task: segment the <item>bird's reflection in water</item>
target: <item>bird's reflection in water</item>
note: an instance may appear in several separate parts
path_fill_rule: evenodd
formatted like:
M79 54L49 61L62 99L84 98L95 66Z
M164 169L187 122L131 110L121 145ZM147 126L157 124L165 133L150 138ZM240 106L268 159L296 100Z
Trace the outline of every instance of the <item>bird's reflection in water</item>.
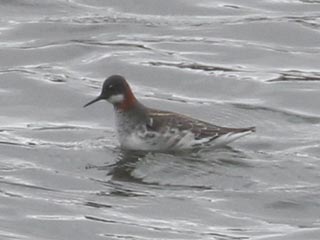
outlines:
M226 147L207 150L195 150L186 152L172 153L151 152L139 151L128 151L117 148L112 150L114 158L112 164L108 163L98 166L90 166L89 168L104 172L106 178L98 179L93 179L105 186L98 194L99 196L136 197L154 195L154 190L164 189L179 190L191 189L198 190L207 190L224 188L225 184L228 186L240 179L241 185L244 181L246 185L254 184L246 173L247 169L256 166L250 157L250 152L244 152L228 146Z
M135 169L137 162L141 161L150 153L142 151L140 151L120 150L118 157L117 155L118 161L114 164L112 169L108 169L110 170L108 174L112 176L112 180L123 181L130 181L130 182L134 181L138 181L137 179L132 176L131 172Z
M146 164L153 164L157 161L163 161L163 165L174 162L177 164L187 165L192 166L196 171L197 165L200 169L204 165L212 168L221 166L228 167L252 167L249 155L242 151L233 149L232 147L226 146L211 150L196 150L180 152L163 153L159 152L134 151L122 150L117 151L117 160L114 164L102 166L97 169L101 170L105 170L112 180L117 181L140 182L142 181L136 177L131 173L137 168L142 161L147 162ZM150 160L150 162L146 161Z

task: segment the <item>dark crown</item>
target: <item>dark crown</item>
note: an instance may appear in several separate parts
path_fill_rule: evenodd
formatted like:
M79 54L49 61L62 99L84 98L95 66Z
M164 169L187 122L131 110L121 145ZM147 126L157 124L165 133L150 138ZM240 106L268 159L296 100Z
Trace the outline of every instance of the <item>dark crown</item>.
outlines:
M123 94L126 92L128 85L124 77L123 77L119 75L112 75L105 80L103 86L101 96L104 97L108 98L110 96L119 94Z

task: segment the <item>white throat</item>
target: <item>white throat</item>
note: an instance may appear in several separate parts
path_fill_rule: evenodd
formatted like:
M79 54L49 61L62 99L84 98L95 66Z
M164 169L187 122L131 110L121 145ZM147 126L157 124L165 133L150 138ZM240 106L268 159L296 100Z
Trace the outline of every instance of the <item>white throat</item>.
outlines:
M117 104L122 102L124 99L124 95L122 94L116 94L118 95L113 95L108 98L107 101L108 101L113 104Z

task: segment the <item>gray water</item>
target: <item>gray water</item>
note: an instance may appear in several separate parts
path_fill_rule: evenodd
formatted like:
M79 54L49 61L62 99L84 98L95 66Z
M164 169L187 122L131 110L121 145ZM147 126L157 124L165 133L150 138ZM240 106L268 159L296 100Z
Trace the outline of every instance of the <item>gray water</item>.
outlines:
M263 0L259 1L231 0L173 0L169 1L143 0L130 1L118 0L25 0L0 0L0 96L1 100L0 127L0 239L38 240L127 239L133 240L160 239L242 239L280 239L285 240L320 239L320 106L320 0ZM238 140L229 147L196 154L128 153L120 150L115 134L113 108L107 103L101 102L84 109L83 105L99 93L103 80L111 74L121 74L127 78L138 98L148 106L176 111L220 125L234 127L257 126L257 133Z

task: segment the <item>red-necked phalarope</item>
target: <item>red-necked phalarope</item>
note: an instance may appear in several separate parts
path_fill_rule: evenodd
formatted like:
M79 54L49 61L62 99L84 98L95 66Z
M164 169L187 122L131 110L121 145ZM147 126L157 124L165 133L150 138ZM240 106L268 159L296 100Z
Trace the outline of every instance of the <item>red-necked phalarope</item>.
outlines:
M170 151L199 148L210 147L227 144L239 138L255 131L255 127L243 128L230 128L218 126L180 114L172 112L153 109L146 107L136 99L127 81L121 76L117 75L113 75L106 79L103 85L101 95L83 106L85 107L100 100L106 100L114 106L116 118L116 124L119 141L122 148L132 150L161 151Z

